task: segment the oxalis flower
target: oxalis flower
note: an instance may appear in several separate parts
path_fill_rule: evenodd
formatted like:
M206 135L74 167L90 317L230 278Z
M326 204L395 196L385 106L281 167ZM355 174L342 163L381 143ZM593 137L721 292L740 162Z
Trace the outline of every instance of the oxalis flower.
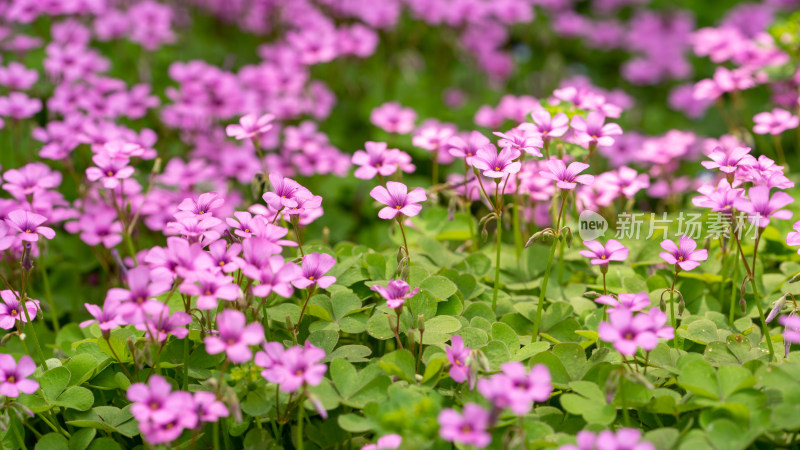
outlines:
M591 185L594 181L594 176L586 174L580 176L580 173L587 169L590 165L579 162L572 162L568 167L561 159L551 159L545 162L547 170L539 172L542 177L555 181L558 188L566 190L571 190L575 188L578 183L586 185Z
M266 114L259 116L255 114L248 114L241 117L238 124L231 124L226 127L226 134L238 140L249 139L256 137L272 129L274 125L272 123L275 118L273 114Z
M446 346L446 355L450 364L449 374L452 379L459 383L463 382L469 378L469 371L468 360L471 350L469 347L465 347L461 336L455 336L451 337L451 346Z
M701 262L708 259L708 251L704 249L697 250L697 245L695 241L686 235L681 236L677 245L669 239L662 241L661 246L667 252L662 252L658 255L669 264L676 264L680 269L688 271L693 269L699 266Z
M22 240L29 242L37 242L40 236L52 240L55 236L55 232L52 228L41 226L48 220L44 216L25 210L17 209L7 214L6 222L10 228L19 231L18 237Z
M23 322L27 322L27 318L23 309L22 304L14 291L8 290L2 290L0 293L0 299L2 299L2 304L0 304L0 328L5 329L11 329L15 326L17 321ZM25 301L25 308L31 321L35 319L39 306L39 300L29 299Z
M671 338L670 334L674 330L670 327L662 327L666 320L666 315L657 308L652 308L648 314L641 313L634 316L633 312L623 307L609 313L609 321L600 323L598 330L599 338L604 341L612 343L617 351L623 355L630 356L634 355L639 347L647 352L653 350L658 344L660 338Z
M483 171L484 176L497 179L505 177L512 174L518 173L521 169L521 163L515 160L519 158L521 154L520 150L510 146L505 148L498 153L497 148L493 145L489 145L478 150L476 154L472 159L472 164L474 168Z
M260 373L269 381L279 384L282 392L295 392L304 385L315 386L320 385L328 366L319 362L326 357L324 350L316 347L307 341L304 346L296 346L284 351L280 343L267 343L264 347L265 352L257 352L255 363L266 369Z
M401 308L403 305L405 300L411 298L418 293L419 288L410 289L408 283L403 280L395 280L393 279L388 282L386 287L376 285L371 287L370 289L380 294L387 302L387 306L392 309Z
M608 265L610 261L624 261L628 256L629 250L618 241L613 239L609 239L604 247L600 242L592 240L582 242L590 250L581 250L579 253L583 256L589 258L592 265Z
M491 435L487 430L490 420L490 416L489 412L479 405L474 403L466 403L463 408L463 414L453 409L446 409L441 412L438 417L438 421L440 426L440 435L444 440L465 445L472 445L478 448L483 448L489 445L491 441Z
M410 217L417 216L423 207L418 203L428 200L425 191L421 188L416 188L409 192L406 185L399 182L390 181L386 183L386 187L381 186L377 186L370 191L370 196L386 206L379 211L378 216L380 218L390 220L395 218L399 215Z
M770 197L768 186L753 186L748 190L747 198L743 197L737 199L735 203L736 209L747 214L747 219L758 227L763 228L769 225L771 218L786 220L790 220L794 214L790 211L782 208L791 204L795 200L788 194L781 191L776 192Z
M610 430L606 430L596 434L590 431L581 431L576 435L577 445L561 445L558 450L655 450L656 447L651 443L641 439L642 435L641 430L632 428L621 428L616 433Z
M27 378L36 370L36 365L30 356L24 356L17 362L12 355L6 354L0 354L0 395L11 398L17 398L21 393L32 394L38 390L39 386L39 382Z
M252 352L249 347L261 343L264 339L264 333L263 326L256 322L247 325L245 314L235 310L225 310L218 315L216 319L219 332L216 336L209 336L204 339L206 352L213 355L225 352L230 362L241 363L249 361L252 357Z

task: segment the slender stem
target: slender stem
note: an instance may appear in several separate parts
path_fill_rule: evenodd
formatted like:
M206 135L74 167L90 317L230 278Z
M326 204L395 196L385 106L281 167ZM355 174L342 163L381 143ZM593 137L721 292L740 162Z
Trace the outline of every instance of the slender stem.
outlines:
M773 135L773 140L779 161L782 166L787 166L787 161L785 157L780 136L781 135Z
M296 336L299 332L300 326L306 309L311 296L314 291L314 286L316 285L311 285L313 286L309 287L307 296L304 303L297 323L295 327L295 334Z
M438 175L439 163L438 161L439 151L438 149L433 152L432 180L431 186L436 186L438 182Z
M303 247L302 241L300 233L298 226L298 220L294 220L295 215L291 221L292 224L294 229L296 238L301 256L304 257L305 255L302 247Z
M135 382L133 377L124 365L111 344L110 345L109 337L105 337L105 339L112 354L118 362L123 370L126 374L131 382L131 383ZM187 359L186 357L185 360Z
M501 263L501 249L502 231L501 214L498 214L496 220L496 247L495 274L492 305L492 310L496 311L497 302L499 291L500 261Z
M23 295L21 303L23 312L26 319L27 324L28 324L27 328L30 329L31 333L41 364L45 363L46 359L43 352L35 329L34 324L31 320L26 304L27 296Z
M771 359L775 358L774 350L768 326L766 322L760 296L759 296L755 274L756 266L755 264L759 245L763 230L764 229L760 228L756 237L753 258L752 271L749 276L754 296L754 301L757 307L764 337L766 340Z
M534 340L539 340L539 335L540 327L547 287L554 258L556 249L558 246L560 231L559 227L564 209L564 205L566 200L566 195L562 193L561 204L557 220L557 224L554 236L554 242L552 243L550 252L545 270L540 288L540 291L536 314L534 322L534 327L532 335Z
M395 309L397 321L396 319L396 324L393 328L393 329L398 346L399 350L404 348L400 339L399 334L400 321L401 311L402 308L396 308L397 309Z
M190 340L187 335L187 337L184 341L183 362L182 372L183 384L183 390L188 390L189 379L188 370L188 364L190 353Z
M606 275L606 272L604 271L602 272L603 284L603 294L606 295L607 295Z
M405 251L406 257L406 263L407 267L410 267L410 255L406 235L404 230L404 226L402 222L404 216L401 214L399 214L396 219L402 234L403 242L403 247Z
M297 441L296 446L297 450L303 450L304 446L303 438L304 432L303 434L304 416L303 418L304 412L304 407L303 405L304 393L300 398L298 409Z
M55 333L58 334L60 330L60 326L58 320L58 316L56 306L53 298L46 267L44 264L44 258L42 257L39 259L40 263L40 270L42 275L42 279L45 292L45 296L48 302L50 308L51 318L51 322L53 326Z
M469 222L469 228L470 234L471 246L474 251L478 249L478 239L476 238L476 234L474 221L472 217L471 208L472 203L471 201L469 185L468 179L470 166L466 163L465 159L464 165L465 169L464 178L464 193L465 211L467 214Z
M424 329L420 329L420 339L418 356L416 362L416 373L419 373L419 367L423 352L423 347Z
M124 239L128 250L136 266L138 266L138 262L134 245L130 232L126 231L124 234Z
M646 356L644 364L644 370L643 375L645 375L646 377L648 367L649 365L649 361L650 351L646 351Z
M732 326L734 322L735 315L736 295L736 290L735 285L731 287L730 303L729 318L729 322ZM733 259L733 268L731 276L731 281L733 285L733 280L737 279L738 277L739 268L738 259Z
M672 285L670 291L670 318L671 324L674 330L673 346L676 350L678 345L677 326L677 322L675 317L674 302L674 297L675 287L679 271L679 267L676 262L675 267L675 273L673 279Z

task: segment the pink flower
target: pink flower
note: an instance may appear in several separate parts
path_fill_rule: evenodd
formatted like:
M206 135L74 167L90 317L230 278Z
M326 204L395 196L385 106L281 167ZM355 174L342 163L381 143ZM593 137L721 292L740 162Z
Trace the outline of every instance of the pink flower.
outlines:
M702 195L692 198L692 202L695 206L709 208L715 212L730 212L738 199L742 197L744 193L744 189L732 189L730 183L726 180L720 180L719 184L715 187L711 185L703 185L696 190Z
M136 268L129 270L126 278L129 289L117 288L111 288L107 293L106 298L106 302L113 301L120 303L119 312L123 321L128 324L134 324L144 320L145 311L143 309L146 303L169 290L171 285L171 280L154 272L144 265Z
M800 123L800 119L787 110L776 108L769 112L764 112L757 114L753 117L754 124L753 129L754 133L759 134L767 134L778 135L789 129L797 128Z
M106 299L102 309L97 305L86 303L84 305L87 310L94 318L80 323L80 327L84 328L96 323L102 331L109 331L124 325L123 321L121 320L119 308L119 301L113 299Z
M283 257L279 255L270 256L272 252L268 250L271 244L262 238L250 238L243 241L243 258L237 258L237 264L241 267L244 275L259 283L251 288L254 296L266 298L272 291L283 297L288 298L294 293L291 283L298 279L302 273L301 269L293 262L285 263Z
M184 339L190 331L184 327L192 322L192 316L182 311L177 311L171 314L169 306L157 301L146 302L142 308L144 313L143 320L135 325L135 328L146 333L154 342L164 342L170 334L179 339Z
M408 283L403 280L390 280L385 287L377 285L371 287L370 289L380 294L387 302L387 306L392 309L401 308L403 305L405 300L413 297L419 290L419 288L410 289Z
M796 246L800 246L800 221L798 221L793 224L793 228L795 231L787 233L786 241L787 245L794 247ZM800 254L800 249L798 249L798 254Z
M569 117L564 113L558 113L552 117L548 111L537 104L532 111L531 116L537 130L541 135L542 140L545 142L549 141L554 137L562 137L569 129Z
M581 162L573 162L567 167L563 161L559 159L550 159L545 162L548 170L544 171L540 171L540 175L548 179L556 181L556 185L561 189L568 190L574 189L578 183L587 185L591 185L594 181L594 176L586 174L578 175L583 171L589 167L589 165Z
M259 362L270 366L261 373L267 380L280 385L281 392L294 392L305 385L316 386L320 384L328 367L319 362L325 358L325 352L306 341L305 345L292 347L280 354L278 362L264 353Z
M712 169L717 168L725 174L732 174L741 166L747 166L756 162L754 158L748 153L752 150L748 147L736 147L728 152L724 151L721 147L716 147L708 156L712 161L702 161L701 164L707 169Z
M542 136L532 124L525 123L504 133L496 132L492 134L501 138L498 142L498 146L504 149L511 149L526 153L535 156L541 157L542 154L540 150L543 146Z
M225 199L216 192L201 193L197 198L185 198L178 206L179 211L174 216L178 219L189 217L193 217L199 220L207 218L213 214L213 212L221 207L225 204Z
M552 392L551 376L547 367L541 364L536 365L529 371L521 362L509 362L501 366L502 372L493 375L489 378L484 378L478 381L478 391L498 409L508 408L517 415L522 416L530 412L534 402L542 402L547 400Z
M187 392L177 391L173 392L170 384L165 379L158 375L152 375L149 380L149 384L135 383L128 388L127 397L132 402L131 411L134 417L139 423L139 427L145 440L152 443L165 443L177 439L184 430L194 428L198 422L197 408L194 403L192 395Z
M402 107L399 103L393 102L388 102L372 110L370 117L370 121L375 125L390 133L406 134L410 132L414 129L414 123L417 117L416 113L413 109Z
M377 186L370 191L370 196L386 206L379 211L378 216L383 219L394 219L398 215L409 217L417 216L423 207L418 204L428 199L423 188L416 188L410 192L405 184L398 182L388 181L385 187L381 186Z
M198 419L202 422L217 422L220 418L229 416L229 412L224 403L218 400L216 395L210 392L202 391L196 391L193 395L193 402L197 410Z
M395 434L389 434L379 438L375 444L369 444L362 447L361 450L394 450L399 448L402 443L402 436Z
M760 228L764 228L769 225L771 218L786 220L790 220L794 214L789 210L781 209L793 203L794 199L787 193L780 191L776 192L770 197L768 186L753 186L749 190L747 195L749 199L744 197L736 199L735 208L740 211L748 214L748 220Z
M248 114L241 117L238 124L231 124L226 127L226 132L227 136L232 137L239 140L256 138L272 129L274 125L272 123L275 118L273 114L266 114L259 116L255 114Z
M0 293L0 299L2 299L2 303L0 303L0 328L9 330L15 326L17 321L24 323L28 321L19 299L15 291L7 290L2 290ZM25 308L31 321L34 320L39 309L39 300L29 299L25 301Z
M697 246L696 242L687 235L681 236L677 245L672 241L668 239L661 242L661 247L667 252L662 252L658 255L669 264L677 264L680 269L688 271L693 269L699 266L701 262L708 259L708 251L704 249L696 250Z
M482 170L484 176L497 179L520 172L521 167L521 163L515 160L521 156L521 151L511 146L506 147L498 154L497 149L493 144L479 149L476 155L472 159L472 166L479 170Z
M18 209L10 212L6 218L6 222L9 227L18 231L20 239L27 242L37 242L40 235L47 239L53 239L55 236L55 232L52 228L40 226L47 221L46 217L26 210Z
M489 445L491 441L491 435L487 430L490 419L490 413L477 404L473 403L466 403L463 408L463 414L458 413L455 409L446 409L441 412L438 417L438 421L440 426L440 435L444 440L465 445L472 445L478 448L483 448Z
M263 194L262 198L269 206L276 210L280 210L284 208L288 208L297 207L297 196L302 195L311 196L311 192L293 180L273 173L268 176L273 190Z
M457 158L464 158L468 165L472 165L472 160L479 150L485 147L492 146L491 141L481 133L477 131L473 131L464 137L457 135L454 136L449 139L447 145L448 150L451 155Z
M607 172L600 176L603 182L612 184L617 188L618 192L623 194L627 198L633 198L639 190L646 189L650 186L650 181L648 175L644 173L640 175L636 170L623 165L615 171Z
M609 322L601 322L598 327L599 338L607 342L613 343L615 349L623 355L630 356L634 355L639 347L645 350L651 350L657 346L658 342L658 338L653 329L653 323L649 316L645 314L639 314L634 316L632 311L623 308L619 308L609 314Z
M115 189L120 186L120 181L130 178L135 171L133 167L129 166L127 158L112 158L104 153L100 153L95 155L92 159L95 165L86 169L86 176L89 181L96 181L100 180L104 188L109 189Z
M215 336L209 336L204 339L206 350L209 354L218 354L224 351L231 362L240 363L249 361L253 356L249 346L260 344L264 339L264 331L262 325L256 322L247 325L245 314L235 310L225 310L218 314L216 320L219 334Z
M577 445L561 445L558 450L655 450L656 447L651 443L641 439L642 432L638 429L630 428L621 428L615 433L609 430L602 431L598 435L589 431L582 431L576 434Z
M12 355L6 354L0 354L0 395L11 398L17 398L21 393L32 394L38 390L39 384L37 381L26 378L33 374L36 369L36 365L30 356L23 356L17 363Z
M451 338L451 346L446 346L445 348L447 357L450 364L449 374L452 379L459 383L463 382L468 379L469 375L468 359L470 355L471 349L464 346L463 339L457 335Z
M590 241L584 241L583 244L590 250L583 250L579 252L583 257L591 258L591 265L607 265L611 261L624 261L628 256L629 250L622 245L619 241L613 239L609 239L604 247L600 242L592 240Z
M313 285L325 290L336 281L336 277L324 275L336 264L336 259L331 255L324 253L311 253L304 256L302 262L302 272L299 277L292 281L293 286L302 289Z
M356 169L354 174L356 178L365 179L373 179L377 174L385 177L395 173L398 169L403 167L407 168L411 157L397 149L387 149L387 144L383 142L376 142L368 141L364 143L366 151L360 149L354 153L352 159L353 164L360 166Z
M605 295L598 297L595 301L597 303L610 306L609 311L614 311L618 309L627 309L634 312L643 310L651 304L650 299L646 292L641 292L639 293L622 293L617 296L619 298L609 295Z
M187 279L180 285L180 292L188 295L197 297L197 308L203 310L217 309L218 299L230 301L237 300L242 294L240 286L235 284L233 276L226 276L218 273L213 275L209 274L194 278Z
M605 116L599 112L593 111L588 113L586 120L581 116L577 115L572 118L571 125L575 133L575 137L578 144L585 147L595 146L602 147L607 147L613 145L615 139L611 136L622 135L622 130L620 126L614 123L604 124L605 120Z

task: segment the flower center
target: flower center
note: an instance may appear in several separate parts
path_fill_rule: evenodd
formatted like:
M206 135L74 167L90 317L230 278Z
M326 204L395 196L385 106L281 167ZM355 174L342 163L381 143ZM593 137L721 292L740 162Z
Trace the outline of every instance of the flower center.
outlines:
M402 209L402 206L400 205L396 205L395 209L396 208L398 210Z
M299 369L295 371L295 375L298 376L302 376L303 374L303 370L301 369Z
M25 233L32 233L32 230L31 229L27 229L26 228Z
M202 210L200 211L199 212L200 215L205 214L205 211Z
M218 265L220 266L224 266L226 264L225 261L220 261Z
M495 166L495 171L499 171L502 169L498 166Z
M210 290L206 290L205 293L206 296L210 296L212 294Z
M227 344L230 346L234 345L236 342L233 338L227 340Z
M245 227L244 232L249 233L250 231L250 229L248 228L246 228Z
M7 377L7 382L11 383L15 383L16 381L16 380L15 376L11 375Z
M462 366L462 362L459 360L457 359L454 361L455 365L460 366Z
M677 258L679 262L680 260L681 262L685 260L684 256L680 256Z
M107 176L111 177L112 176L115 174L111 171L108 171L107 174Z
M13 317L14 316L18 315L18 310L14 309L12 309L10 313Z
M155 410L159 409L160 405L158 402L152 401L149 406L151 410Z
M315 277L312 275L308 277L309 280L314 281Z
M623 336L625 339L630 340L634 337L632 332L625 332Z
M463 425L460 430L461 430L461 432L466 434L472 432L472 427L468 425Z

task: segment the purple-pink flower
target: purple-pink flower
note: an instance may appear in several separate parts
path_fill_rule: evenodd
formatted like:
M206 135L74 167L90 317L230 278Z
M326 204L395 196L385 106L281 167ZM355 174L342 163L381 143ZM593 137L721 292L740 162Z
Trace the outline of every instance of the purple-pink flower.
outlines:
M760 185L751 187L747 193L747 197L738 198L735 203L736 209L747 214L747 219L759 228L764 228L769 225L771 218L786 220L790 220L794 214L791 211L783 208L793 203L794 199L787 193L780 191L776 192L770 197L770 189L768 186Z
M733 174L741 166L746 166L755 163L755 159L749 154L751 150L749 147L735 147L728 152L720 147L716 147L708 156L712 161L702 161L701 164L708 170L716 168L726 174Z
M780 108L775 108L770 112L764 112L757 114L753 117L754 124L753 128L753 132L757 134L764 134L779 135L789 129L797 128L800 123L800 118L788 111Z
M618 124L612 123L604 124L606 116L599 112L594 111L589 112L586 119L579 115L574 116L571 121L571 126L575 134L575 139L578 144L585 147L597 146L598 147L608 147L614 144L614 136L622 134L622 129Z
M576 435L577 445L573 445L569 444L560 446L558 450L655 450L656 448L652 443L642 440L642 434L641 430L633 428L621 428L616 433L610 430L606 430L596 434L590 431L581 431Z
M2 290L0 293L0 299L2 299L2 303L0 303L0 328L9 330L14 327L17 321L24 323L28 321L17 293L10 290ZM25 309L27 310L30 320L34 320L39 309L39 300L29 299L25 301Z
M385 187L381 186L377 186L370 191L370 196L386 206L379 211L378 216L383 219L394 219L399 215L410 217L416 216L421 211L422 207L419 203L428 200L425 191L421 188L416 188L409 192L407 186L401 182L388 181Z
M6 354L0 354L0 395L11 398L17 398L21 393L28 394L32 394L38 390L39 386L38 382L28 378L36 369L36 365L30 356L24 356L17 362L12 355Z
M413 109L402 107L399 103L393 102L388 102L372 110L370 117L370 121L375 125L390 133L407 134L413 130L417 115Z
M291 282L296 287L302 289L311 286L318 287L322 289L326 289L336 281L336 277L325 275L335 265L336 259L331 255L324 253L311 253L304 256L302 261L301 274Z
M7 214L6 222L10 228L18 231L18 235L21 240L28 242L37 242L40 236L52 240L55 236L55 231L51 228L42 226L48 219L43 216L26 210L18 209Z
M256 363L266 369L261 373L267 380L280 385L281 392L294 392L305 385L315 386L320 384L328 367L320 362L325 356L324 350L316 347L307 341L304 346L296 346L276 354L276 349L269 349L265 346L266 353L260 352ZM279 355L279 359L275 358Z
M487 430L490 420L490 416L489 412L479 405L474 403L465 403L462 414L453 409L446 409L441 412L438 417L438 421L440 426L440 435L444 440L465 445L471 445L477 448L483 448L487 446L491 443L491 435Z
M259 116L255 114L248 114L241 117L238 124L231 124L226 127L226 134L238 140L249 139L255 138L269 131L274 126L272 122L276 117L271 114L266 114Z
M499 179L519 172L521 168L521 163L517 160L521 154L520 150L510 146L504 148L498 153L497 148L493 145L488 145L479 149L471 161L474 168L483 171L483 175L490 178Z
M247 325L245 314L235 310L225 310L218 314L216 320L219 333L213 336L209 336L204 339L206 352L213 355L225 352L230 362L241 363L249 361L252 357L250 346L257 345L264 340L264 330L262 325L256 321Z
M669 264L676 264L680 269L688 271L693 269L699 266L701 262L708 259L708 251L704 249L697 250L697 245L695 241L687 235L680 236L677 246L672 240L667 239L661 242L661 247L667 252L662 252L658 255Z
M578 183L586 185L591 185L594 181L594 176L586 174L580 176L580 173L587 169L590 165L580 162L572 162L568 167L561 159L549 159L545 163L548 170L540 171L540 175L545 178L555 181L558 188L566 190L574 189Z
M603 295L594 300L597 303L610 306L609 311L614 311L618 309L626 309L634 312L643 310L651 304L650 298L646 292L641 292L639 293L623 293L619 294L615 297L611 295Z
M387 307L394 309L402 307L406 299L412 298L419 290L419 288L411 289L407 282L403 280L395 280L393 279L388 282L386 287L378 285L372 286L370 289L380 294L387 302Z
M445 348L447 358L450 364L449 374L452 379L459 383L463 382L468 379L470 370L468 364L471 350L469 347L465 347L461 336L456 335L451 338L451 345Z
M361 450L394 450L399 448L402 443L402 436L395 434L389 434L379 438L375 444L369 444L362 447Z
M599 338L604 341L612 343L615 349L623 355L630 356L634 355L639 347L649 352L658 345L658 338L653 328L653 323L650 317L645 314L638 314L634 316L633 312L627 309L621 308L609 313L609 322L601 322L598 327Z
M609 239L604 246L600 242L592 240L582 242L590 250L581 250L579 253L583 256L589 258L592 265L607 265L611 261L624 261L628 256L629 250L618 241L613 239Z

